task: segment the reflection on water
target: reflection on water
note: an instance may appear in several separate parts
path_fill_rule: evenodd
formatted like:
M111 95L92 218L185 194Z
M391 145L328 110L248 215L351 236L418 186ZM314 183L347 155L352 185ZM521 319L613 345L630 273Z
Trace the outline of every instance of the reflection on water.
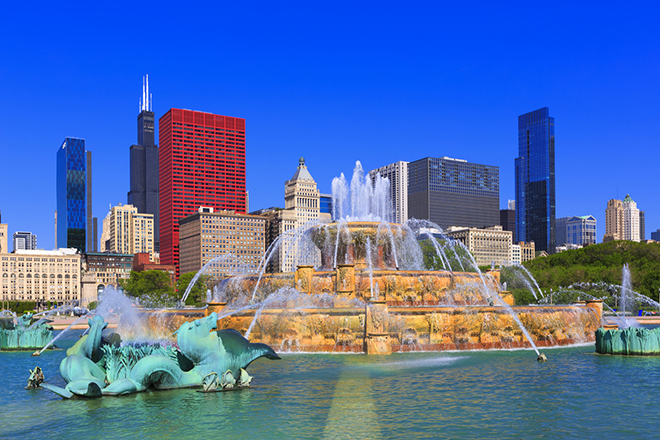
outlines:
M249 367L256 387L249 390L209 394L186 390L151 392L115 398L63 400L45 390L23 390L31 367L38 365L43 368L48 382L64 385L57 369L66 351L48 351L38 358L32 358L29 353L0 353L0 369L4 389L0 396L0 438L36 439L61 437L84 438L133 438L152 439L217 437L238 438L508 438L532 437L613 438L653 438L657 413L654 398L660 391L660 358L595 356L593 346L551 350L548 363L537 363L532 351L437 353L411 353L377 356L325 354L285 355L281 361L258 361ZM76 339L67 339L61 345L71 345Z

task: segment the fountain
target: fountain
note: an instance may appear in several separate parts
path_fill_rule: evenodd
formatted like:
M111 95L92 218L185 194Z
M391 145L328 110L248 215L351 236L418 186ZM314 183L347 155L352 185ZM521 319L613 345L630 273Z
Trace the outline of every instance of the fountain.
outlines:
M378 176L374 184L366 177L358 161L349 186L343 175L332 180L334 223L306 226L289 232L288 251L298 252L297 261L305 261L292 273L263 273L275 249L269 249L259 273L232 277L222 281L214 291L208 310L219 314L218 328L232 328L257 341L280 347L281 351L387 353L403 351L428 351L546 347L593 341L602 316L602 303L598 300L588 301L585 305L514 307L512 294L502 289L496 268L482 274L463 245L448 238L437 225L425 220L412 220L402 224L391 223L391 208L388 203L389 181ZM426 270L420 240L428 240L445 270Z
M635 318L626 318L626 312L631 309L634 301L640 299L659 308L660 304L648 298L633 291L630 270L628 264L624 264L622 271L622 284L619 289L618 305L620 303L621 314L616 317L617 325L604 326L596 331L596 352L601 354L622 355L660 356L660 328L649 329L640 327Z
M22 317L17 317L13 312L3 311L0 314L0 350L29 350L40 349L53 340L53 328L48 324L48 320L44 318L38 319L31 313L25 313Z
M218 329L238 332L253 343L267 344L288 352L343 352L381 354L396 352L533 348L543 361L537 347L561 346L593 341L602 316L602 301L595 299L581 305L515 306L512 293L502 289L499 280L500 271L493 268L482 274L466 247L443 234L440 227L426 220L411 220L403 224L391 223L391 208L388 203L389 181L377 175L374 186L358 162L349 186L343 175L332 181L335 222L328 224L312 224L288 231L270 247L256 272L254 268L221 281L213 290L206 308L134 309L127 298L119 293L111 308L102 299L96 313L106 318L112 310L124 317L120 323L122 339L132 347L113 352L106 343L106 370L111 372L101 380L127 379L134 366L115 373L112 365L126 364L126 359L154 355L172 357L171 334L188 323L212 320ZM291 273L264 273L279 246L284 246L301 264ZM226 383L224 371L204 371L204 375L195 378L196 384ZM425 240L435 253L430 257L443 266L442 270L427 270L421 244ZM104 388L99 385L91 394L113 393L113 388ZM75 386L60 394L89 392ZM240 379L240 371L232 371L232 377ZM160 348L145 349L154 345L157 340Z

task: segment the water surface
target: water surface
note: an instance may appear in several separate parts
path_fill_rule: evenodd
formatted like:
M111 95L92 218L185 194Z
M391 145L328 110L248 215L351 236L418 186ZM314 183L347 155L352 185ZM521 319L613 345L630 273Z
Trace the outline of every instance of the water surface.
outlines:
M64 400L47 390L24 390L30 369L38 365L44 370L47 382L65 386L58 369L66 351L46 351L39 359L22 352L0 352L0 372L4 389L0 397L0 438L19 439L70 438L85 439L108 438L170 439L211 438L581 438L657 438L658 406L656 396L660 395L660 358L642 357L616 357L595 355L593 345L579 347L545 350L550 362L538 364L533 350L441 353L406 353L383 356L324 354L284 354L281 361L258 360L249 367L255 389L204 395L193 390L155 391L130 396ZM73 345L80 331L59 340L59 346Z

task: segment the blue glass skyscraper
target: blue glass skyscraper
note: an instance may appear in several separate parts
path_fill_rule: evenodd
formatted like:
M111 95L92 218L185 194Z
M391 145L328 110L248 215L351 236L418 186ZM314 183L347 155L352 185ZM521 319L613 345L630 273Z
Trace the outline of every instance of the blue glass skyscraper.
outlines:
M56 185L57 195L57 246L61 248L76 248L83 254L86 250L87 208L87 169L86 165L87 159L84 139L67 137L62 144L57 153Z
M517 240L527 242L534 241L536 250L554 251L556 241L555 232L555 129L554 118L549 116L549 109L545 107L518 117L519 157L515 159L516 213L516 232Z

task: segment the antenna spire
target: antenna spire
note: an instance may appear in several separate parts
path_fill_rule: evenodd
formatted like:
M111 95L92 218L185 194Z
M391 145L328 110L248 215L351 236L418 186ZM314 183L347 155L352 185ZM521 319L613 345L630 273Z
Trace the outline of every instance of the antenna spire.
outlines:
M153 111L152 98L152 94L149 92L148 75L143 76L142 98L139 106L140 112L145 111Z

